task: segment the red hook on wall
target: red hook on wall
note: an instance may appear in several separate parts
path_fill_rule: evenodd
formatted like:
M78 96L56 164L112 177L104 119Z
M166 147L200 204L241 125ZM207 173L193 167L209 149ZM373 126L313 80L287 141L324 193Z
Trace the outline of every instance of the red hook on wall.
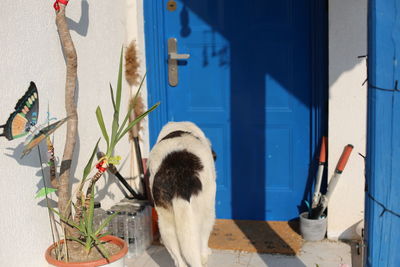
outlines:
M67 0L56 0L53 6L56 11L58 12L60 9L59 3L60 3L66 6L67 5L69 1Z

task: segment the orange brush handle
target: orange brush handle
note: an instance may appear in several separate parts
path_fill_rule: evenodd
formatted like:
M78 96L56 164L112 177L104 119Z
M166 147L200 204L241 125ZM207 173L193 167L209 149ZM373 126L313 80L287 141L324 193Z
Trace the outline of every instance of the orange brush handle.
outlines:
M346 165L352 151L354 147L352 146L354 145L348 144L344 149L338 163L336 167L336 172L338 173L342 173Z
M326 162L326 158L327 142L327 137L323 136L322 139L321 147L320 151L319 162L320 164L324 164Z

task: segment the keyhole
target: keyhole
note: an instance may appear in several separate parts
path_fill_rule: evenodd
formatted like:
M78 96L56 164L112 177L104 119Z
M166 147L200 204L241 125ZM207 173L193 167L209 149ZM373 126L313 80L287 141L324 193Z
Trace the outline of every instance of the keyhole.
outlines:
M171 0L172 1L168 1L167 5L167 9L170 11L175 11L177 7L177 5L175 1Z

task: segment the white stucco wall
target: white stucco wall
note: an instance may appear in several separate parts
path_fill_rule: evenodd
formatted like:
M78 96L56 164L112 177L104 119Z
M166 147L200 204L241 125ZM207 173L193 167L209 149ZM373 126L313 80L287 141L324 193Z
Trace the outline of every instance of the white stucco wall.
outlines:
M48 105L52 116L59 118L65 117L64 100L65 65L54 21L55 16L51 1L41 1L3 0L0 5L0 59L1 95L0 124L5 123L16 102L26 90L31 80L36 82L40 97L40 110L39 123L44 121ZM112 112L109 91L109 82L116 85L120 49L126 40L126 0L106 0L86 1L70 1L67 10L67 15L70 19L71 34L75 44L78 56L78 70L79 84L77 94L79 122L79 138L76 149L78 160L75 164L75 177L79 178L96 141L101 135L95 116L96 105L101 105L106 122L111 122ZM21 161L20 157L22 139L10 141L0 138L1 169L0 190L0 212L1 216L0 229L0 266L45 266L44 251L52 242L49 226L47 210L43 205L43 201L34 198L35 194L42 185L39 161L36 150ZM108 176L100 180L97 198L106 208L123 197L119 188L114 182L114 178ZM65 125L55 133L55 146L57 155L61 160L65 131ZM124 160L129 158L129 146L126 138L118 145L116 154L121 155ZM122 111L127 109L129 88L125 86ZM129 176L129 162L124 163L121 171L124 176ZM134 10L131 20L139 13ZM45 155L45 147L42 147L42 155ZM135 37L137 31L131 34L131 38Z
M329 206L328 225L328 239L349 239L357 237L354 231L357 223L364 218L364 163L363 159L358 153L365 155L366 129L366 110L367 88L361 84L366 80L366 64L365 59L356 58L367 53L367 0L331 0L329 4L329 149L329 169L328 177L331 177L345 145L354 144L354 149L352 154L331 199Z

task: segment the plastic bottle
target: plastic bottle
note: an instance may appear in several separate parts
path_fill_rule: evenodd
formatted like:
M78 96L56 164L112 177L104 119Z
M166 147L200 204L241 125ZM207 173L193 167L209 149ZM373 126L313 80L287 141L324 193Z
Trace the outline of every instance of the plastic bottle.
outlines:
M133 211L128 213L127 214L127 220L128 240L128 258L132 258L138 256L138 252L137 227L137 213Z
M147 247L148 247L152 244L153 240L152 223L152 207L150 205L146 205L146 210L145 208L146 214L146 222L147 230L148 242Z
M117 219L117 236L127 242L128 240L127 233L126 228L127 230L126 223L126 211L122 210L120 211L118 211L118 213L116 217Z
M110 208L110 211L117 214L114 218L113 221L113 228L112 234L124 240L125 240L125 218L126 212L122 206L118 204L114 205Z
M150 221L147 207L148 207L147 205L142 207L143 221L143 226L144 244L144 249L147 249L150 245Z
M145 235L144 224L145 226L143 210L139 209L141 210L138 210L136 218L137 224L137 228L136 226L137 232L136 230L137 243L137 247L138 255L140 255L146 250L145 239Z
M152 231L151 208L148 202L135 200L123 200L109 209L109 210L118 214L114 219L109 229L113 229L112 234L125 240L128 244L128 258L136 257L140 255L150 246L153 239Z

